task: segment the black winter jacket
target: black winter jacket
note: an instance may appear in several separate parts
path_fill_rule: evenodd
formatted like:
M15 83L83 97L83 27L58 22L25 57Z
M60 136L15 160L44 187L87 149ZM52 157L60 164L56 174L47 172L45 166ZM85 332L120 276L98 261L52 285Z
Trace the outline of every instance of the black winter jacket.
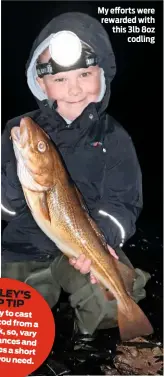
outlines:
M136 221L142 209L142 180L140 168L132 141L127 133L120 124L105 112L110 96L110 84L115 72L115 66L112 49L108 38L101 24L87 15L76 13L76 18L73 13L67 13L56 18L43 30L34 44L32 51L34 52L38 44L53 32L60 30L63 20L67 21L67 29L76 32L81 39L90 41L90 45L99 52L100 59L99 64L104 70L106 82L106 91L102 102L89 104L82 114L69 125L65 121L56 111L56 103L51 107L46 100L38 101L39 109L15 118L8 122L2 136L2 205L16 214L8 214L6 219L6 212L2 211L2 217L9 222L2 235L2 261L44 260L55 257L60 252L55 245L40 229L35 222L26 204L23 192L16 173L16 162L10 137L10 131L13 126L18 126L23 116L29 116L41 126L49 135L59 150L70 174L83 196L91 216L97 223L109 244L113 247L120 245L134 234ZM92 37L94 28L98 31L96 39ZM72 17L79 20L72 28ZM33 55L32 52L26 68L28 68Z

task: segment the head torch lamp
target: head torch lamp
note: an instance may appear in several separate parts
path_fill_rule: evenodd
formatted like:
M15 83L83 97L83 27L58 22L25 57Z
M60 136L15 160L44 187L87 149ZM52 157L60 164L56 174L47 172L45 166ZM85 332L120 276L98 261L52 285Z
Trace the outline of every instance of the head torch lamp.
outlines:
M48 63L43 63L37 62L36 68L38 76L42 78L44 75L51 74L53 75L59 72L63 72L77 69L82 68L87 68L90 66L94 66L98 64L97 57L92 48L87 44L80 40L76 34L70 31L62 31L53 35L50 41L49 46L49 50L51 58L49 59Z

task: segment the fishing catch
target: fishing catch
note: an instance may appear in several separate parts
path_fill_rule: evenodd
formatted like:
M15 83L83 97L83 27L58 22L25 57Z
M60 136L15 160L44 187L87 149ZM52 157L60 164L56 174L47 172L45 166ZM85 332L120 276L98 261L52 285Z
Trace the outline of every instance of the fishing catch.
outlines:
M139 306L135 303L131 297L134 276L136 272L115 259L109 252L104 237L90 216L86 208L81 195L74 183L73 183L55 146L46 133L30 118L26 117L21 120L20 127L13 127L11 131L11 136L14 150L17 161L17 172L27 203L36 222L41 229L57 246L67 257L73 257L77 258L80 254L85 254L86 258L91 259L91 270L103 288L108 289L113 299L117 299L118 317L118 323L121 339L124 340L132 339L138 336L148 335L152 333L153 329L149 321Z

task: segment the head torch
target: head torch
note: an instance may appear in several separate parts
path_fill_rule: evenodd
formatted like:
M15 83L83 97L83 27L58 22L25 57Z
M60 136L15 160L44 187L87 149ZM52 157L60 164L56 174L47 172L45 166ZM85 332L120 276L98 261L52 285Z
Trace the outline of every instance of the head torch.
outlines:
M96 55L93 50L89 45L84 42L80 40L76 34L70 31L62 31L53 35L50 41L49 46L49 51L51 57L47 63L43 63L37 62L36 66L37 74L41 79L44 75L51 74L53 75L57 73L62 72L73 70L81 68L87 68L90 66L94 66L98 64L98 60Z

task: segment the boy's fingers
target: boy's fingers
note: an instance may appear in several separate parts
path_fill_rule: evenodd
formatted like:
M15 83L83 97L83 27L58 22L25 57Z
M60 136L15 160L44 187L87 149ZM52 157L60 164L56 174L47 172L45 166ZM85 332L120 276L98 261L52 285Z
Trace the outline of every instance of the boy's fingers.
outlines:
M90 274L90 280L92 284L94 284L98 283L98 281L95 276L91 273Z
M91 260L87 259L86 258L82 265L80 269L80 271L82 274L86 274L90 272L91 262Z

